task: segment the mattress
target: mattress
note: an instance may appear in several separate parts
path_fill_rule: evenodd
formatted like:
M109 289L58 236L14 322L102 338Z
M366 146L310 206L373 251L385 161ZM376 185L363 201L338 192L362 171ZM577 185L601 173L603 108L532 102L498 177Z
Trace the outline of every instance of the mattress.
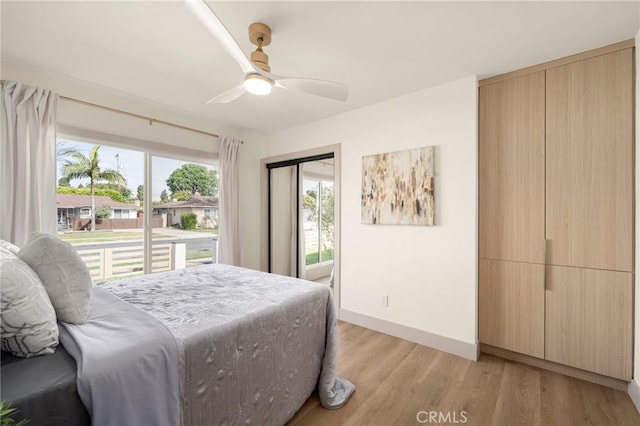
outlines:
M20 358L3 351L1 355L1 393L2 401L11 403L11 406L19 411L11 416L15 422L24 419L29 419L29 425L60 425L79 426L90 425L90 417L78 395L76 381L76 363L63 346L59 345L54 354L30 358Z

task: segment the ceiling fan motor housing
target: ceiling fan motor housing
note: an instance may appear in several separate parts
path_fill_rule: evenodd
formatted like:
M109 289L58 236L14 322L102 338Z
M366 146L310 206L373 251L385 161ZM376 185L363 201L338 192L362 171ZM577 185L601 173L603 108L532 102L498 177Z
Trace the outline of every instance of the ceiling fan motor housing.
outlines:
M251 53L251 62L264 71L270 72L271 70L268 64L268 55L263 52L262 47L271 44L271 30L268 25L261 23L254 23L249 26L249 38L252 44L256 45L257 49Z
M264 71L269 72L271 71L270 67L268 64L268 55L263 52L259 47L257 50L251 53L251 62Z

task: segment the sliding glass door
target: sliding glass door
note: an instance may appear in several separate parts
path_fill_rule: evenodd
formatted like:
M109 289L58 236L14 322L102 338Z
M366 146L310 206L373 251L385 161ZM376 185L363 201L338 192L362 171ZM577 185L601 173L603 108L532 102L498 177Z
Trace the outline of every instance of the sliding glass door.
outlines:
M154 259L164 259L153 264L153 273L169 269L178 269L210 263L216 263L217 257L218 207L219 207L217 170L210 164L194 163L166 157L152 156L152 188L151 193L153 208L153 218L152 227L154 233L171 235L170 239L160 242L154 241ZM164 260L168 252L169 263Z

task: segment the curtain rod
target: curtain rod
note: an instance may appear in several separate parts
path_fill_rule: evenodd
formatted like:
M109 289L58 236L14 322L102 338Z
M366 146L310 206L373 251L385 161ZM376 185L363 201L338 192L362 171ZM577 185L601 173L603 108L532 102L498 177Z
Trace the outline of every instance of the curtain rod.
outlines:
M109 107L73 98L61 95L59 95L59 98L65 100L101 109L137 118L142 119L149 122L149 125L153 125L153 123L157 123L185 130L219 138L220 135L188 127L165 121L156 119L138 114ZM4 85L6 81L4 80L0 80L0 84ZM242 145L245 141L241 141Z
M64 100L89 106L137 118L144 120L149 122L149 125L153 125L153 123L157 123L189 131L198 133L209 136L216 137L220 137L219 135L204 131L188 127L165 121L156 119L149 117L101 105L65 96L59 94L59 98Z

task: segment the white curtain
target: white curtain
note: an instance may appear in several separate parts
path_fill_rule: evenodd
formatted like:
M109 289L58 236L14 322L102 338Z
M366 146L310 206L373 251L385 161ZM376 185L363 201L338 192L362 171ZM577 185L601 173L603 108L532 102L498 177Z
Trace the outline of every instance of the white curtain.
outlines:
M241 266L243 262L242 240L239 201L239 174L238 153L241 142L239 139L220 135L220 150L219 154L220 168L220 208L218 237L219 241L218 248L218 262L237 266Z
M48 90L29 86L13 81L6 81L2 88L2 138L0 144L0 239L7 240L20 247L25 244L33 232L56 234L56 173L55 169L56 133L55 129L58 95Z

